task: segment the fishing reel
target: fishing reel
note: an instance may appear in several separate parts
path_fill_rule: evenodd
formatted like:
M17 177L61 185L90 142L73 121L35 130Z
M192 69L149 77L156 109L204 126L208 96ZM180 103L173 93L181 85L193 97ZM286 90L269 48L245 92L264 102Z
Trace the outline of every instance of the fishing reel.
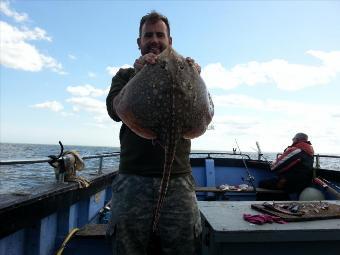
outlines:
M58 156L52 155L47 156L52 159L48 163L54 168L55 174L55 176L58 183L63 183L64 181L66 169L65 166L64 158L62 157L64 150L63 144L59 141L60 148L60 152Z
M248 175L247 178L243 177L241 178L243 182L246 182L249 183L252 187L255 180L255 177L251 175Z

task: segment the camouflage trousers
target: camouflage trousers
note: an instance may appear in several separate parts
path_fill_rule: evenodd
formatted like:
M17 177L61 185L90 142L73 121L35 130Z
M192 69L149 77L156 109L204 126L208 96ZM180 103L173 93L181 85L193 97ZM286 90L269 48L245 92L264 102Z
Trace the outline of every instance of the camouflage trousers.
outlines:
M114 180L112 186L113 191L112 202L112 214L111 221L109 225L108 234L111 236L113 245L113 254L124 255L139 255L146 254L150 239L152 226L153 214L158 200L161 178L146 177L134 175L119 174ZM168 255L172 254L181 255L179 254L191 255L195 254L198 247L201 230L201 221L194 188L195 184L192 175L173 178L170 180L165 200L161 211L158 230L157 234L160 240L161 254Z

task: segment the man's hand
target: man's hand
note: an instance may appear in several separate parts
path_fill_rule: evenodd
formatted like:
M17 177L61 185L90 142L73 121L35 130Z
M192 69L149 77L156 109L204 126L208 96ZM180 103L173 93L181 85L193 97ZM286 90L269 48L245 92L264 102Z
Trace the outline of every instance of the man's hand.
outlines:
M155 64L157 60L157 55L153 53L148 53L135 60L134 67L136 71L137 72L141 70L144 66L146 64Z
M201 70L200 64L199 66L196 62L195 64L195 60L189 57L187 57L186 60L188 63L188 64L192 66L196 69L199 74L200 74Z

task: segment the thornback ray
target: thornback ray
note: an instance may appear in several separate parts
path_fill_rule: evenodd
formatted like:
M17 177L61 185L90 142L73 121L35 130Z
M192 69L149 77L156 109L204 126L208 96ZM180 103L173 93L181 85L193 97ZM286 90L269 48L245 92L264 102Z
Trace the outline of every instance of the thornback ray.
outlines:
M189 139L195 138L203 134L211 121L214 114L214 106L203 80L200 76L195 67L175 51L172 47L167 47L157 58L156 64L147 64L128 82L116 97L116 113L127 126L135 133L143 138L157 140L163 147L165 151L165 159L158 203L154 214L153 227L153 232L157 231L160 212L166 193L178 140L182 138Z

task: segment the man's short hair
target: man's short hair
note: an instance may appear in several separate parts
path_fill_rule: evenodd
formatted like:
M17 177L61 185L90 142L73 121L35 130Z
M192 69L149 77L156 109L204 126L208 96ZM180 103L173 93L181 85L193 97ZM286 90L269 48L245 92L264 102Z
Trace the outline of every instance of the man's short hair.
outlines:
M293 139L304 140L304 141L308 141L308 135L304 133L297 133L294 137Z
M163 15L155 11L151 11L151 12L141 18L140 22L139 31L139 37L141 37L142 33L142 28L145 23L149 23L153 24L159 21L160 20L164 22L166 24L168 32L168 36L170 37L170 27L169 22L166 16Z

